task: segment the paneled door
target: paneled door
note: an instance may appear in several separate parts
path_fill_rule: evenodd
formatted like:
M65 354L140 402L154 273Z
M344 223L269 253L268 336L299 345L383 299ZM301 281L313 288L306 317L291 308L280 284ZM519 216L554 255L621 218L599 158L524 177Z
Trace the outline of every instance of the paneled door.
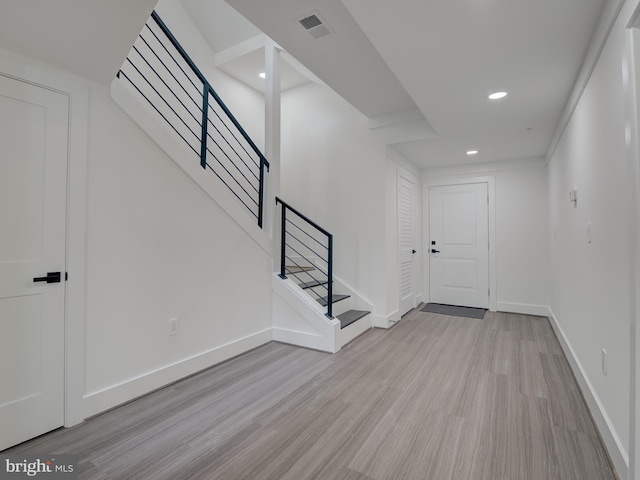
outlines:
M430 302L453 305L483 308L489 308L489 249L488 226L488 187L486 183L473 183L469 184L429 187L429 258Z
M66 95L5 76L0 74L0 383L0 450L64 425L64 339L67 169L67 152L69 121L69 100Z

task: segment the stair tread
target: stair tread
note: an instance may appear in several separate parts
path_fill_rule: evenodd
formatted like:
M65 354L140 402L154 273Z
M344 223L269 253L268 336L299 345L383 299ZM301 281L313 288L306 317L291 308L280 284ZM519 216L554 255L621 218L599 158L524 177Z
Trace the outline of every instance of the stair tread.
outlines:
M315 287L325 285L329 282L325 280L324 281L320 280L317 281L312 281L300 283L299 285L302 289L306 289Z
M350 297L349 295L343 295L333 294L332 297L332 304ZM328 296L323 296L325 297L320 297L316 299L320 305L325 306L327 306L328 300Z
M341 322L341 329L346 327L351 324L360 319L371 313L370 311L356 310L349 310L335 317Z
M316 270L315 269L315 267L311 266L302 266L290 265L286 265L285 267L285 271L289 273L297 273Z

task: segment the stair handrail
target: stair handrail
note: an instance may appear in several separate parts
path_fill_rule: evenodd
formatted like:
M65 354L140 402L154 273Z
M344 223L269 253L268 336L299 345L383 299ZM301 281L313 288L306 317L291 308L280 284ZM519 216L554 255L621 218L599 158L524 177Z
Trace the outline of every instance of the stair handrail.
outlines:
M240 197L222 178L219 174L214 171L234 194L257 218L258 226L262 229L263 219L265 168L268 173L270 165L268 161L211 85L179 42L154 9L151 17L173 46L192 72L202 83L202 92L203 98L201 131L200 160L202 168L207 169L207 138L209 137L207 129L208 125L211 121L208 116L209 110L209 94L213 98L221 109L250 147L259 158L258 197L258 214L254 213L251 209ZM185 141L185 139L140 89L134 83L134 86ZM132 80L125 75L126 79L133 84ZM119 78L122 71L117 74ZM230 174L226 168L221 166Z
M292 259L287 256L287 210L288 210L309 225L327 237L327 259L325 260L327 265L327 271L322 273L326 274L327 280L327 284L326 288L327 292L327 312L324 314L329 318L333 318L332 310L333 286L333 235L308 217L278 197L276 197L276 203L282 206L281 214L280 265L280 271L279 276L283 279L287 279L286 270L286 258ZM296 276L294 272L293 276Z

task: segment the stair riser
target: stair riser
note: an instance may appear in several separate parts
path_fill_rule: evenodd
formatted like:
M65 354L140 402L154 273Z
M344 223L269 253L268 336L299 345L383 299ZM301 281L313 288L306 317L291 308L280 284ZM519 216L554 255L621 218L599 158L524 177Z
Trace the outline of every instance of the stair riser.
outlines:
M340 301L333 304L332 308L332 312L333 316L341 314L349 310L354 309L353 304L353 298L351 297Z
M340 329L336 339L339 349L363 333L372 328L372 318L371 313L353 323L343 329Z

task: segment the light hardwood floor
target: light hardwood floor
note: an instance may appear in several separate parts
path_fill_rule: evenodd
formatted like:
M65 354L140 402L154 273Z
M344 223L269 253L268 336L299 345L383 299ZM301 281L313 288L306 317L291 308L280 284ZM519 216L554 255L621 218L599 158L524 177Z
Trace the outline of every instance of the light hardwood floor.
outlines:
M437 480L606 480L616 478L562 351L546 318L488 312L484 321L412 311L390 330L370 330L333 356L274 342L67 430L59 430L2 453L79 454L80 479L102 480L222 479Z

